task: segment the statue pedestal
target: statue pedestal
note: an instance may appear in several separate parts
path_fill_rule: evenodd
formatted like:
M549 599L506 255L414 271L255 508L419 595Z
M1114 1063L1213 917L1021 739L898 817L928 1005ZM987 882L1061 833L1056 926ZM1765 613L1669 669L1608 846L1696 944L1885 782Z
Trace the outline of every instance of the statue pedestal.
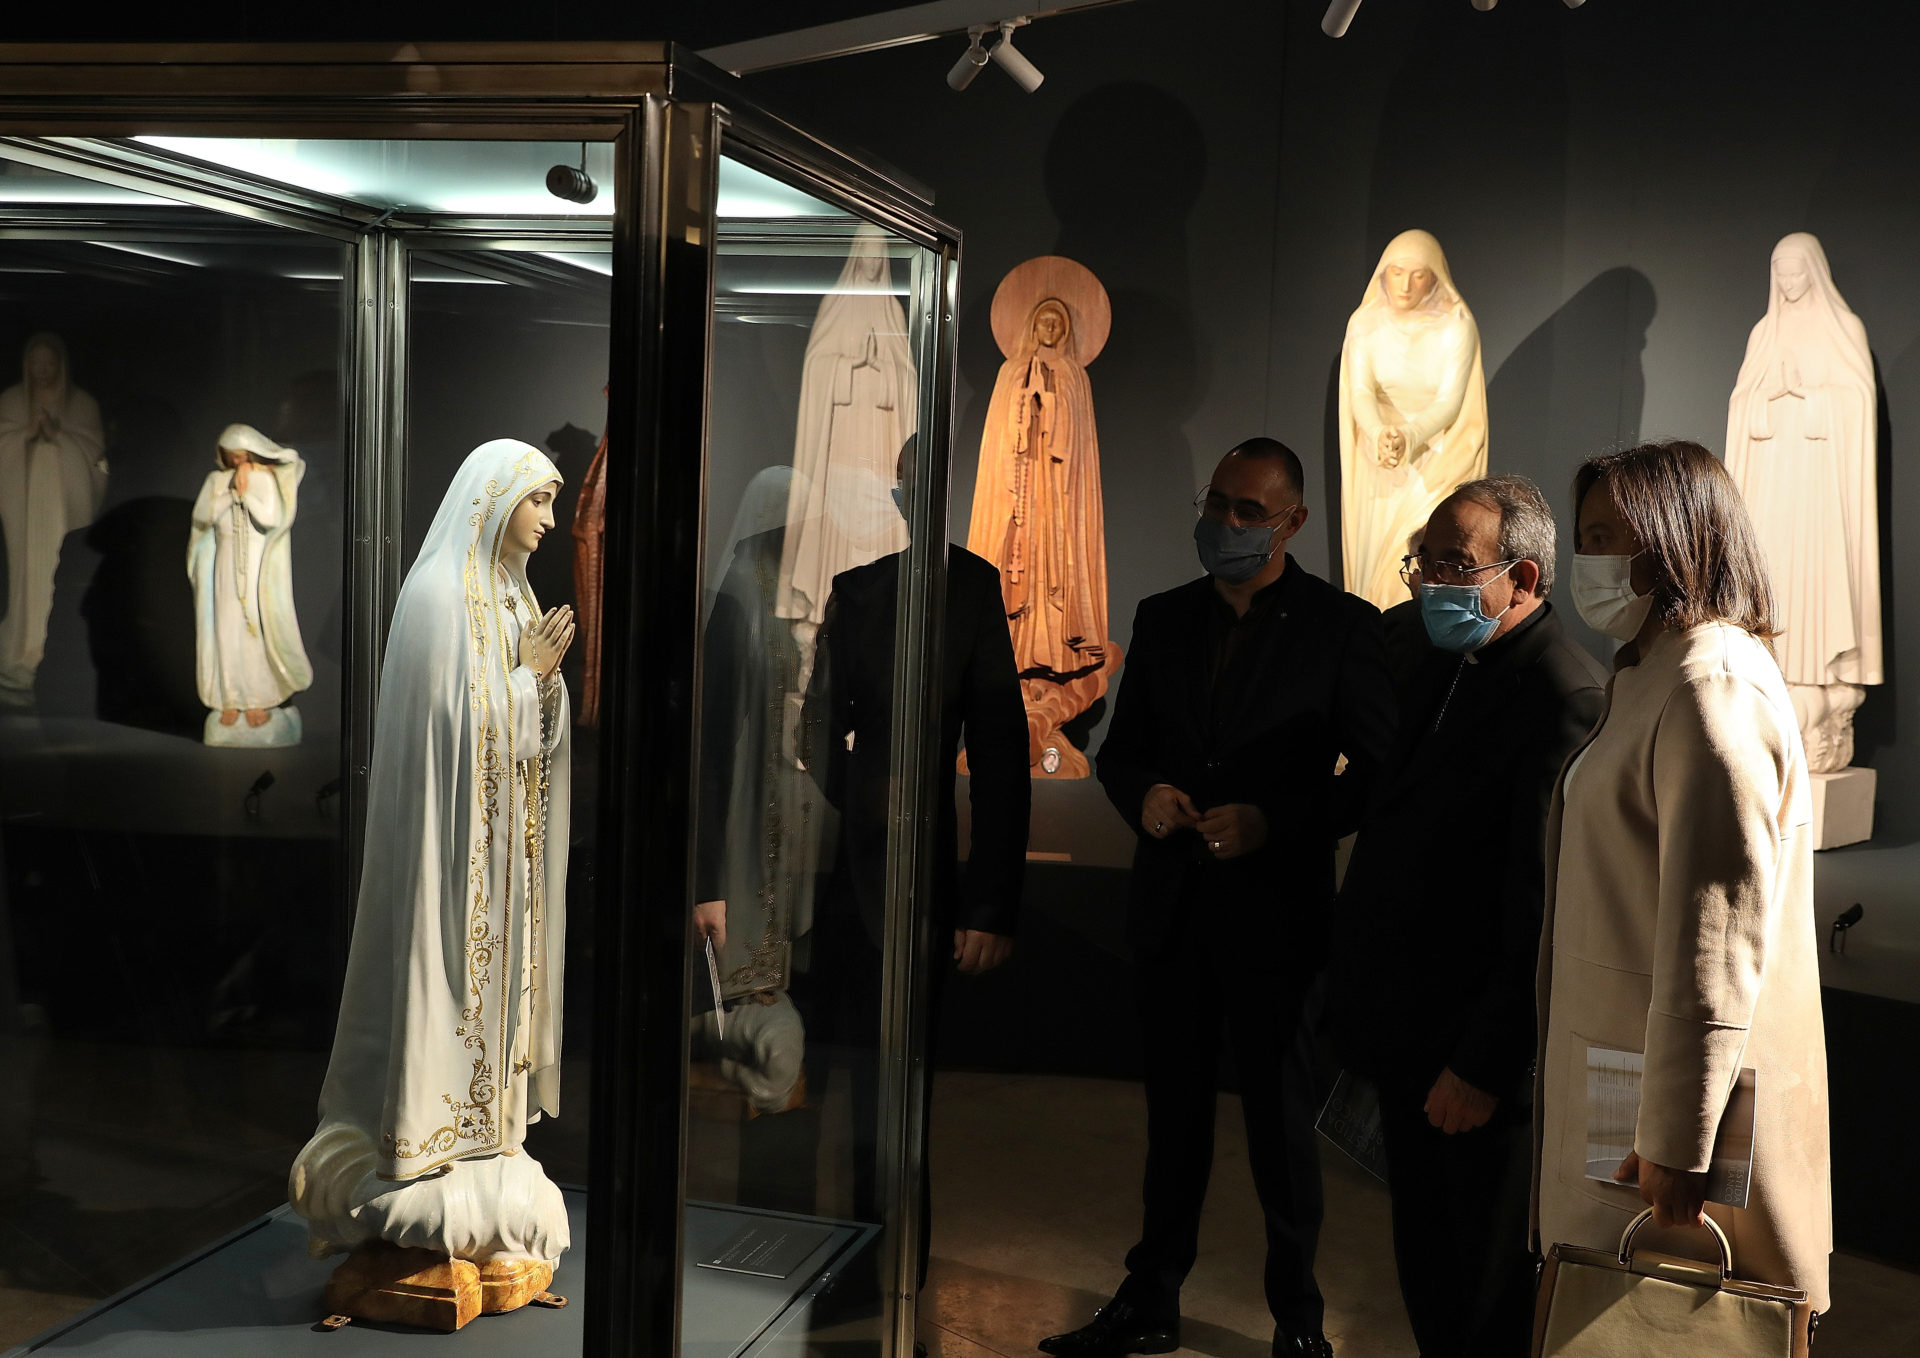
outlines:
M1866 841L1871 837L1877 777L1875 770L1861 767L1847 767L1836 772L1812 774L1813 828L1815 850L1822 850Z

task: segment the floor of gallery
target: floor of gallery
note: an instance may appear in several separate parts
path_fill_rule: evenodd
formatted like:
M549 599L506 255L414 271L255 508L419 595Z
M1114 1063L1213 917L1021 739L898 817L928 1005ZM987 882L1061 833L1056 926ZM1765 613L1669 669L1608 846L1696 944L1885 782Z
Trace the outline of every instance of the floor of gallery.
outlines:
M1036 1339L1083 1323L1121 1279L1120 1262L1138 1227L1138 1182L1144 1155L1144 1105L1140 1086L1131 1082L944 1072L938 1077L933 1124L934 1258L922 1311L922 1336L934 1358L1032 1358ZM1185 1354L1211 1358L1268 1358L1272 1333L1259 1282L1264 1250L1236 1098L1223 1095L1214 1172L1199 1261L1183 1297ZM1328 1207L1317 1272L1328 1303L1327 1330L1342 1358L1413 1358L1416 1352L1400 1306L1390 1244L1385 1188L1323 1142ZM1833 1259L1833 1310L1821 1328L1816 1352L1851 1358L1908 1356L1920 1327L1920 1275L1843 1252Z
M934 1258L922 1312L922 1336L935 1358L1030 1358L1036 1339L1083 1322L1120 1279L1119 1263L1137 1228L1137 1189L1144 1149L1142 1095L1137 1082L951 1071L938 1076L934 1118ZM169 1238L206 1239L275 1205L285 1163L305 1131L282 1126L249 1127L240 1153L209 1162L185 1128L198 1119L178 1110L182 1128L161 1117L120 1137L42 1121L36 1211L12 1211L0 1236L0 1353L166 1262ZM1261 1236L1235 1097L1223 1095L1214 1179L1199 1263L1184 1296L1186 1353L1216 1358L1266 1358L1271 1332L1260 1290ZM1414 1351L1396 1293L1384 1189L1334 1150L1323 1147L1328 1192L1319 1274L1328 1300L1328 1329L1346 1358L1412 1358ZM1920 1275L1846 1252L1834 1257L1834 1310L1821 1332L1821 1351L1853 1358L1907 1354L1920 1327ZM112 1089L147 1088L134 1063L115 1069L111 1051L66 1051L62 1068L104 1100ZM263 1059L241 1083L280 1084L316 1079L318 1071ZM819 1352L835 1350L833 1334L820 1334Z

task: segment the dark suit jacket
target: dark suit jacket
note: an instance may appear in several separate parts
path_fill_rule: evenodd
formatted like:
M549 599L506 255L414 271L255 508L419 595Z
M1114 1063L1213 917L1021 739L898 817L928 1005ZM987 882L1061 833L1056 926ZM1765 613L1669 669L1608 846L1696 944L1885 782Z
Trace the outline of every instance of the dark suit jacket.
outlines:
M1337 838L1354 828L1390 742L1394 704L1376 609L1305 571L1289 557L1287 568L1250 612L1216 689L1213 672L1212 614L1226 607L1207 577L1141 601L1097 773L1116 809L1139 837L1129 887L1129 924L1137 956L1147 953L1196 912L1204 909L1219 922L1221 953L1245 958L1247 984L1258 984L1282 966L1294 976L1323 962ZM1202 807L1251 802L1265 812L1270 836L1261 850L1223 863L1212 859L1196 833L1182 830L1162 841L1146 834L1140 820L1144 795L1158 782L1178 787ZM1340 755L1349 760L1344 774L1334 776Z
M1024 874L1031 801L1026 720L996 568L971 552L949 546L939 742L935 755L939 795L933 909L935 927L1013 934ZM805 701L808 766L842 816L839 858L829 893L834 902L852 900L877 943L884 918L899 553L835 576ZM963 731L969 756L972 827L970 858L963 873L957 873L956 763Z
M1545 890L1545 825L1552 789L1561 765L1598 719L1606 679L1600 665L1567 636L1550 603L1524 626L1469 658L1434 650L1410 692L1389 766L1357 842L1342 889L1327 1021L1335 1047L1348 1065L1364 1073L1417 1086L1430 1083L1446 1067L1483 1090L1508 1098L1523 1088L1535 1050L1534 985Z

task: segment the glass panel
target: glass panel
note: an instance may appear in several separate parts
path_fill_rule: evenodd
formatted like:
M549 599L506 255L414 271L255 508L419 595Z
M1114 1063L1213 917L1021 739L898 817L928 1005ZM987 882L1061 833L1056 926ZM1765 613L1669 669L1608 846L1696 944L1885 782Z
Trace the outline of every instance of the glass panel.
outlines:
M899 1227L888 1168L901 1148L883 1131L904 1095L900 1034L883 1017L886 945L910 924L888 908L894 686L908 534L901 506L916 477L909 441L918 426L929 323L914 301L927 252L737 162L723 158L713 344L696 895L685 1259L683 1352L732 1356L769 1333L795 1344L884 1346L892 1317L882 1300ZM713 934L711 971L700 938Z
M0 1349L8 1346L284 1202L287 1166L307 1136L334 1020L346 903L340 797L347 471L343 426L344 246L0 161L0 517L7 582L0 640L0 1236Z
M447 248L411 251L408 320L408 400L405 467L407 491L402 560L420 559L429 526L470 452L491 440L513 439L539 450L563 479L538 548L525 561L525 580L542 609L571 608L578 624L560 671L570 703L565 844L550 833L546 853L567 852L563 913L549 921L559 927L553 963L564 961L563 1049L560 1114L528 1126L526 1148L555 1183L579 1187L587 1182L587 1108L596 802L601 577L608 464L604 440L611 280L606 252ZM559 824L561 787L550 766L548 824ZM584 1217L575 1221L574 1248L584 1245Z
M0 159L0 365L0 467L8 605L0 629L0 1211L0 1348L191 1255L205 1256L71 1330L69 1343L145 1333L127 1352L200 1350L184 1331L314 1323L341 1251L380 1239L478 1259L564 1256L563 1289L583 1278L587 1021L597 726L587 710L596 667L613 197L607 147L586 148L601 191L585 209L545 194L545 168L578 161L580 145L154 139L154 148L414 214L402 232L380 224L350 245L39 168ZM436 212L498 216L484 241L421 230ZM578 1345L579 1308L552 1313L544 1349ZM353 769L344 752L371 730L370 767ZM443 1326L433 1310L361 1317ZM377 707L364 658L385 644ZM354 820L364 819L362 859L348 861ZM208 1296L231 1298L231 1311L200 1315Z

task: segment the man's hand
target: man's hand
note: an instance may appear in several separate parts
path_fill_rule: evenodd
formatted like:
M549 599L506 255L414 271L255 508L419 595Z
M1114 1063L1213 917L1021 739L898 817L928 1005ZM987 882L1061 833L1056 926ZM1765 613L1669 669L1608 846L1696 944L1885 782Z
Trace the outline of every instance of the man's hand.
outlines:
M954 937L954 958L962 975L977 975L997 968L1009 959L1013 950L1013 940L1009 936L976 930L956 930Z
M696 938L711 939L716 948L723 947L727 939L726 927L727 903L724 899L701 902L696 905L693 912L693 927Z
M1226 804L1206 812L1195 825L1213 859L1224 861L1256 851L1267 842L1268 826L1264 813L1257 807L1250 804Z
M1450 1136L1475 1129L1487 1123L1497 1107L1498 1098L1461 1079L1448 1067L1443 1070L1430 1091L1424 1106L1430 1124Z
M1146 834L1157 839L1165 839L1177 829L1195 827L1200 821L1200 811L1186 794L1168 784L1154 784L1143 800L1141 824Z
M1612 1177L1618 1182L1637 1185L1642 1200L1653 1209L1655 1225L1662 1227L1704 1225L1704 1206L1707 1177L1705 1172L1678 1171L1641 1158L1631 1150Z

